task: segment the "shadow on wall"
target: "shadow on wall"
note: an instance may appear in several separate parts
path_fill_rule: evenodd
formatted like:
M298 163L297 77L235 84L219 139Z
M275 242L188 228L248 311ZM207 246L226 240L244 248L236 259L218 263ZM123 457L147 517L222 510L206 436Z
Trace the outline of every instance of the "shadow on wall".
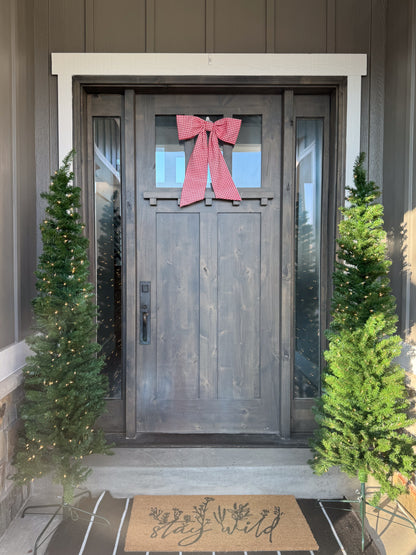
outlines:
M416 241L414 240L416 228L416 208L405 213L400 230L400 250L401 272L404 286L402 291L405 296L404 303L402 303L402 310L405 314L402 315L402 326L404 339L402 343L402 350L401 354L397 359L397 363L401 365L406 371L406 384L409 394L411 402L411 413L412 417L416 417L416 321L415 321L416 309ZM416 424L409 431L416 436Z
M387 237L388 255L393 264L390 273L392 292L396 296L397 310L399 318L398 329L405 341L416 345L416 239L416 208L411 211L406 212L400 225L390 225L387 230Z
M406 372L406 383L411 403L411 416L416 418L416 241L412 240L416 232L416 209L405 213L399 229L393 225L387 232L388 254L393 264L391 275L391 285L396 296L397 308L399 316L398 330L403 339L401 355L395 360ZM416 424L409 431L416 436Z
M406 212L403 219L400 230L400 249L401 271L403 278L404 288L403 292L405 304L402 309L405 313L403 320L403 326L404 336L409 343L416 345L416 234L416 208ZM414 367L414 373L416 373L416 367Z
M402 341L402 351L400 356L395 360L406 372L406 376L405 381L411 403L410 410L410 415L412 418L416 418L416 346ZM416 423L407 430L413 435L416 436Z

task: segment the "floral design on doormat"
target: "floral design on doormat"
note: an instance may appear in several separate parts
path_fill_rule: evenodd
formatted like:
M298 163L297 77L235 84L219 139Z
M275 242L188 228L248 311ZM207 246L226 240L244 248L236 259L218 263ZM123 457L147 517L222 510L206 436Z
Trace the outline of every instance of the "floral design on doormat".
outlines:
M274 506L273 511L264 508L259 512L252 512L249 503L241 504L234 503L232 507L217 505L214 510L209 505L215 502L215 497L205 497L201 504L193 507L191 514L187 514L176 507L167 512L157 507L152 507L149 515L158 523L153 528L150 537L164 539L171 535L178 535L180 538L177 545L183 547L194 545L205 535L219 526L220 532L231 536L238 533L248 535L253 535L257 538L265 535L271 544L273 540L273 533L284 514L278 506Z

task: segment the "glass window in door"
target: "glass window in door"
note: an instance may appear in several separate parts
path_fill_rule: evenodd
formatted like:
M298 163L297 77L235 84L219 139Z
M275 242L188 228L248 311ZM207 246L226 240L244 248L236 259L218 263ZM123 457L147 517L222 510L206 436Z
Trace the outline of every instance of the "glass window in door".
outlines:
M120 118L96 117L93 119L94 149L95 218L96 283L97 290L98 322L97 339L102 348L102 353L105 357L105 365L102 372L107 375L109 382L108 398L120 399L122 395L123 378L122 363L122 258L121 209Z
M295 238L296 252L295 301L295 355L294 398L312 398L319 396L320 378L320 284L321 240L321 203L322 181L323 139L323 120L319 118L297 118L296 130L296 234Z

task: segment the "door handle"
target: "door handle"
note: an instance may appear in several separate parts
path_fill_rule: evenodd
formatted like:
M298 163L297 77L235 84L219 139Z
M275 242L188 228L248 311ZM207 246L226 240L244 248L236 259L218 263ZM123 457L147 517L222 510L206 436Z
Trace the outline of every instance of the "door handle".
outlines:
M148 312L144 312L143 310L142 315L142 336L143 344L148 344Z
M151 327L150 329L151 321L150 317L151 315L150 305L151 299L151 286L150 282L140 281L140 300L139 298L140 305L140 321L139 340L140 344L146 345L150 344L151 340Z

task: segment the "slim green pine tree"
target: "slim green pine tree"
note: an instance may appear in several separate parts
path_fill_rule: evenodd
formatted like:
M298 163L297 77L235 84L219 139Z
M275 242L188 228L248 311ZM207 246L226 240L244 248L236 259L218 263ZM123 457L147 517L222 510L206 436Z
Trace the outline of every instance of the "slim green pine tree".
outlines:
M15 460L16 473L14 479L20 483L51 473L55 481L63 486L63 501L68 504L72 503L74 488L85 480L90 470L84 465L83 457L93 453L108 453L109 449L101 431L94 428L95 420L103 412L107 385L101 372L103 361L99 354L100 348L96 341L96 307L93 301L94 291L89 279L89 267L87 255L88 240L83 234L84 225L80 221L80 189L72 185L73 174L70 170L72 151L63 161L62 165L52 178L50 191L40 195L47 200L46 216L41 226L43 249L36 274L38 295L33 302L35 321L34 333L27 341L33 352L33 356L29 357L24 372L25 398L21 407L23 430Z
M372 474L382 486L372 501L376 504L383 492L393 499L403 492L403 488L392 484L392 476L397 470L409 479L416 466L416 458L412 448L416 441L404 429L413 423L407 416L409 405L404 380L404 370L393 361L400 353L400 338L396 333L395 300L391 293L388 274L390 263L386 256L386 235L383 229L383 206L375 202L379 195L379 190L372 182L368 182L363 167L364 155L360 154L356 162L354 172L355 187L348 190L346 207L341 208L343 218L339 225L338 258L333 278L332 322L328 331L329 347L325 354L327 366L323 376L323 393L314 410L318 428L311 442L314 457L310 462L315 472L320 475L335 465L352 477L358 477L363 486Z

